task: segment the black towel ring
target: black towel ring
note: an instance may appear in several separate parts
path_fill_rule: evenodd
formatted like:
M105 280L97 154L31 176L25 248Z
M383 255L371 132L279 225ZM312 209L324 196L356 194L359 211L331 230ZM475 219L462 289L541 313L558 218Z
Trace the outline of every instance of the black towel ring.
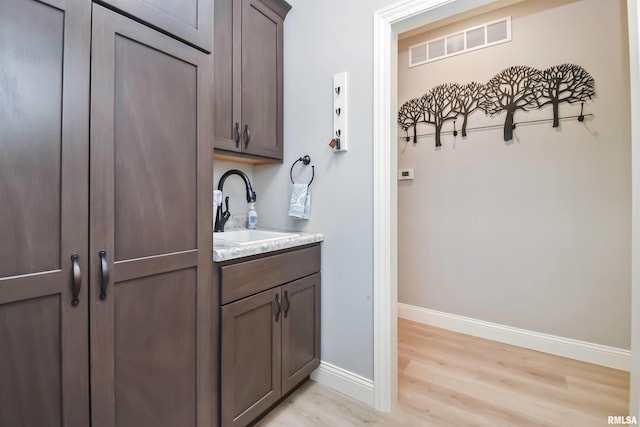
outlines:
M291 167L290 172L290 178L293 185L294 182L292 174L294 166L299 162L302 161L304 165L309 165L311 161L311 159L309 155L304 155L306 156L301 157L294 162ZM308 184L309 186L312 183L315 175L315 172L314 165L312 165L312 175L311 179Z

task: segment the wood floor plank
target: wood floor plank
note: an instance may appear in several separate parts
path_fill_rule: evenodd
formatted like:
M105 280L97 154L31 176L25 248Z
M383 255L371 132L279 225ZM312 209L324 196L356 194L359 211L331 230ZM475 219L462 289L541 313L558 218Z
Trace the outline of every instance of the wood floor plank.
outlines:
M286 427L326 426L425 427L574 427L598 427L607 425L607 415L628 415L629 387L629 373L424 325L398 318L398 402L389 414L379 413L368 406L312 381L307 382L257 424L261 426Z
M453 372L435 369L423 361L414 361L410 367L400 376L411 380L402 387L407 388L416 384L421 384L413 393L418 394L427 394L436 399L441 399L466 411L493 419L497 422L501 422L505 419L510 422L518 421L516 425L556 425L552 422L542 423L545 419L559 422L567 418L569 412L550 402L531 399L524 401L519 394L498 384L493 384ZM401 387L400 393L404 392Z
M621 411L625 409L627 405L625 400L628 396L628 387L619 387L613 386L587 378L568 376L566 378L569 391L580 393L592 394L611 403L612 406L620 406Z

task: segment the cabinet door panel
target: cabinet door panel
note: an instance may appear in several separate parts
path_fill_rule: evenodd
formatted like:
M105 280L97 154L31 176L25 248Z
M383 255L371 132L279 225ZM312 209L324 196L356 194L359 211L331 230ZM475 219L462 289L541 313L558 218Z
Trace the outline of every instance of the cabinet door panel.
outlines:
M282 394L286 393L299 383L319 365L320 353L320 272L307 277L290 283L282 287L283 296L284 316L282 327Z
M115 284L114 293L114 351L116 410L116 425L120 427L161 426L194 426L196 417L196 333L196 268L191 268Z
M9 326L0 328L0 341L3 345L0 373L2 380L2 400L0 404L0 426L62 426L60 382L61 378L61 331L58 325L60 321L60 295L51 295L0 305L0 324ZM12 387L12 394L4 390L6 386Z
M245 133L242 143L244 153L282 159L282 95L283 91L282 80L282 53L283 21L278 15L258 0L243 0L242 29L242 109L243 131L248 127L250 136Z
M85 426L89 424L87 348L88 344L86 275L87 267L88 187L87 183L89 67L90 2L0 0L0 188L0 337L0 426ZM78 267L85 280L76 305L72 305L72 256L73 252L79 254Z
M60 269L60 250L61 230L60 216L61 196L62 102L62 94L64 11L32 0L22 4L15 1L3 1L0 33L3 46L0 52L2 67L0 117L0 127L2 134L2 155L0 159L0 193L3 197L2 211L0 215L0 229L5 231L0 249L0 276L11 276ZM27 35L32 26L42 29ZM26 50L35 52L28 56L20 51Z
M183 0L179 1L171 0L103 0L103 2L159 29L197 47L207 52L211 52L212 48L213 28L213 0Z
M221 307L221 388L223 392L221 398L221 422L222 426L245 425L254 419L278 400L280 396L280 353L281 315L276 319L277 302L281 297L278 289L272 289L225 306Z
M213 369L210 273L212 234L211 130L210 123L212 93L211 86L212 57L98 5L94 5L92 47L90 252L92 259L91 320L92 414L94 426L210 426L212 416L212 384L215 379ZM103 276L99 251L106 251L104 257L109 274ZM105 278L106 294L102 299L100 286Z
M241 15L242 9L237 1L231 0L214 0L214 50L215 54L214 69L214 91L216 95L214 102L214 114L215 148L233 151L240 151L241 121L241 45L240 41L241 33Z
M114 101L115 111L114 144L115 162L114 171L115 261L196 249L197 131L197 66L144 45L123 35L115 34L115 58Z

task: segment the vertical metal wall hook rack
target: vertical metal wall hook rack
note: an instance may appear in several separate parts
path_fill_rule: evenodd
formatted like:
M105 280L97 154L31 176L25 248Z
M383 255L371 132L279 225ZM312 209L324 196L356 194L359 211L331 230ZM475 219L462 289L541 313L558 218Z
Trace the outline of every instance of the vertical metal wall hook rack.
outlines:
M311 159L309 155L304 155L306 156L301 157L294 162L291 167L290 172L290 178L293 185L294 183L293 177L292 175L293 169L296 164L301 161L305 165L309 165L311 161ZM312 165L312 175L311 179L307 185L311 185L313 181L315 174L315 167L316 166Z
M347 105L347 72L343 72L334 75L333 78L333 125L333 138L329 144L334 151L335 152L343 152L347 151L348 134L347 129L348 122L347 117L348 110Z

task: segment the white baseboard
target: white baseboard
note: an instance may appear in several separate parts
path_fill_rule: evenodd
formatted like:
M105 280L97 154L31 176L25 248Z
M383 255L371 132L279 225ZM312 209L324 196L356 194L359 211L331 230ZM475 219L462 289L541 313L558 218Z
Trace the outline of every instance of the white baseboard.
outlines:
M627 350L526 330L456 315L401 303L397 303L398 317L437 327L447 329L466 334L526 348L625 371L631 371L631 352Z
M370 406L374 405L374 386L372 381L361 376L321 360L320 366L311 374L310 378L316 381L348 396L354 399L361 401Z

